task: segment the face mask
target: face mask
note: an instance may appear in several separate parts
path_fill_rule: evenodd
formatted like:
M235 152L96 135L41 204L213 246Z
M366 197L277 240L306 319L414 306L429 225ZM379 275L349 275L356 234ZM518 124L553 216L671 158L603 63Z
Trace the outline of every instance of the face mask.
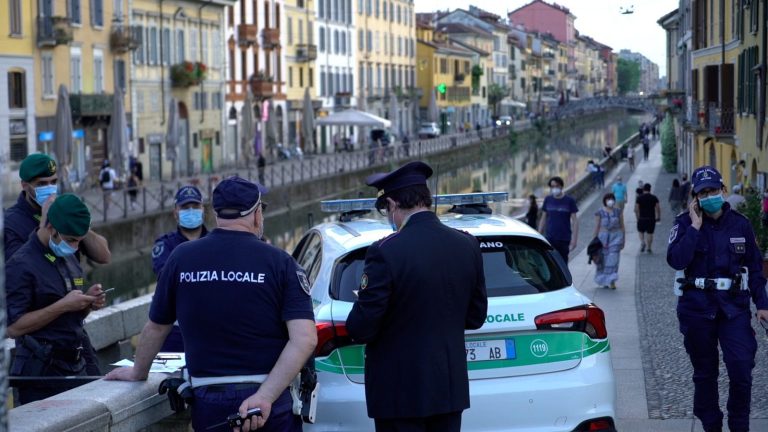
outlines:
M57 193L57 185L49 185L45 186L34 187L35 195L35 201L42 207L46 200L52 195Z
M722 207L724 203L722 193L717 195L707 197L699 200L699 204L703 211L707 213L712 214L717 213Z
M198 209L192 208L190 209L184 209L179 211L179 225L184 228L189 229L195 229L201 226L203 222L203 209Z
M613 200L607 200L606 202L606 206L609 207L613 207L615 205L615 201Z
M551 190L551 192L553 196L557 196L561 194L562 190L561 188L557 187L552 187Z
M49 247L54 254L59 257L65 257L73 255L77 250L71 246L66 242L62 240L60 243L56 244L53 240L53 235L49 239Z

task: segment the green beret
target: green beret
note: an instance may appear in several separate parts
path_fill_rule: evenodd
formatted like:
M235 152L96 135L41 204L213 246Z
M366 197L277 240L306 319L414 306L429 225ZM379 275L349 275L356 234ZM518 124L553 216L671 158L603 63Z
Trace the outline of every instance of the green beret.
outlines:
M56 163L49 155L41 153L35 153L26 157L21 163L19 171L19 175L22 181L28 182L38 177L49 177L55 175L57 172L57 167Z
M72 236L85 236L89 229L91 220L91 216L87 207L79 197L73 194L66 193L58 196L48 209L47 218L51 224L59 233Z

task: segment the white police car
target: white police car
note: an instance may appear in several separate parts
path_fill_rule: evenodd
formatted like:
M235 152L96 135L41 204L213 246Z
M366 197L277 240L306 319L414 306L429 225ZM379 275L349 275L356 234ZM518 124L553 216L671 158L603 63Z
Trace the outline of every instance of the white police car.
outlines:
M463 413L462 431L614 431L615 385L603 312L572 286L570 275L562 260L541 235L524 224L508 217L489 214L460 214L449 212L441 216L441 221L449 226L469 232L478 238L481 244L489 303L487 320L481 329L466 332L466 351L470 383L471 407ZM363 270L366 249L371 243L393 233L386 220L363 217L365 212L374 208L375 199L328 200L322 203L323 211L342 212L339 221L315 226L304 235L293 254L310 279L318 336L316 366L320 388L315 425L304 425L308 431L368 431L374 429L372 420L367 417L364 390L364 346L352 343L345 330L345 322L354 302ZM483 205L506 200L506 192L437 196L438 204L453 204L464 210L467 204Z

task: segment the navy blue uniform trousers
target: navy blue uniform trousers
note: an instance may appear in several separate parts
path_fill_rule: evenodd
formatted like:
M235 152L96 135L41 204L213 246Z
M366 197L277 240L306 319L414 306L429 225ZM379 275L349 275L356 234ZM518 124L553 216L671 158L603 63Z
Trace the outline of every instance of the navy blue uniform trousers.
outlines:
M207 386L194 389L194 399L192 403L192 426L195 431L208 431L211 426L225 421L228 416L237 413L239 408L243 401L258 391L259 385L226 384L226 385ZM292 411L292 399L287 389L273 404L270 415L264 427L257 429L264 432L300 432L302 428L302 421L300 417L294 415ZM225 425L209 430L213 432L231 432L232 429Z

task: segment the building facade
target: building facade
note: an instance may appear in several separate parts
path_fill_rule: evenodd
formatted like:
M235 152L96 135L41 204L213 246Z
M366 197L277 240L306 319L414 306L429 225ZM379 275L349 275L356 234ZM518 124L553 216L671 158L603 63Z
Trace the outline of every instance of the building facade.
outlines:
M287 118L286 145L297 146L305 152L317 153L317 137L313 137L313 147L308 147L308 142L301 132L301 125L303 121L304 97L305 89L309 89L311 100L316 97L315 77L316 63L318 52L315 31L316 15L315 6L321 4L325 0L285 0L285 24L283 28L285 35L285 46L284 51L286 72L285 79L286 108Z

